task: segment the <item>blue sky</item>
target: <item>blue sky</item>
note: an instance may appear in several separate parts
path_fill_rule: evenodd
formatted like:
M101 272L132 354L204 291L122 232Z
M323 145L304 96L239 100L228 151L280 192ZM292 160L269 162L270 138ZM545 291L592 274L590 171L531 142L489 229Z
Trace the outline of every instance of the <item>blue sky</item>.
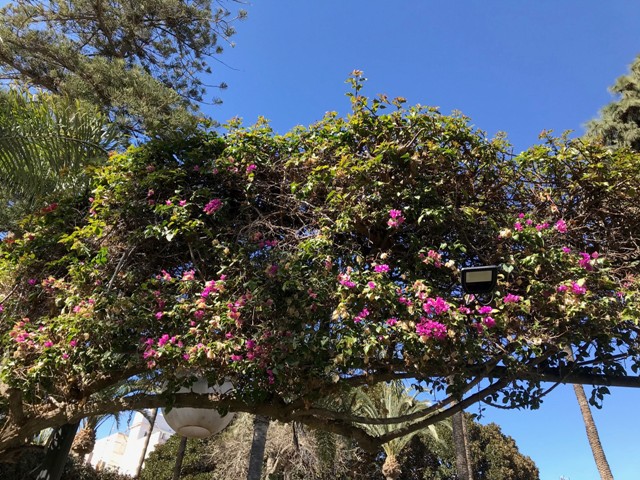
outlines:
M239 115L250 125L261 115L269 119L277 132L284 133L297 124L308 125L333 110L345 115L349 107L344 80L353 69L363 69L368 80L365 93L372 96L378 93L407 97L409 104L438 105L445 114L457 109L471 118L472 123L492 136L499 131L506 132L517 153L533 145L542 129L583 133L583 127L611 97L607 89L640 51L640 3L627 1L567 0L563 1L463 0L448 2L425 1L331 0L317 1L291 0L256 1L246 6L250 18L237 25L236 46L213 62L212 82L227 81L229 89L211 94L223 98L224 104L204 109L220 122ZM542 480L594 480L598 477L572 387L560 385L537 411L505 411L487 408L483 422L496 421L539 466ZM616 480L636 480L640 474L639 438L640 420L634 413L640 400L640 390L613 389L602 410L593 412Z

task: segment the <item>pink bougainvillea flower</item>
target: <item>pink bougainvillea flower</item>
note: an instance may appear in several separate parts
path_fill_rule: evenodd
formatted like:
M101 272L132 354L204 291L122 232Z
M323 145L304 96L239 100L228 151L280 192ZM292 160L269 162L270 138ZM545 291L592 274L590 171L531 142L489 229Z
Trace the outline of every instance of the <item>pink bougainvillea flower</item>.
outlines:
M53 342L49 340L48 340L44 342L43 346L47 348L53 346Z
M376 287L376 283L372 281L369 281L367 284L368 288L371 290L375 289Z
M525 216L525 214L523 213L519 213L518 216L518 218L523 219Z
M185 281L191 281L195 280L195 270L188 270L182 273L182 280Z
M521 231L523 228L522 224L519 222L515 222L513 226L515 231Z
M599 253L596 251L591 254L591 258L595 260L595 259L599 258Z
M34 278L30 278L29 280L28 278L28 283L30 286L34 286L37 282L38 281Z
M381 265L377 265L374 267L374 271L377 273L385 273L389 271L390 269L390 267L386 264L379 264Z
M172 206L172 202L171 200L167 200L165 201L166 205L170 206L171 204Z
M525 223L529 226L533 224L533 220L531 219L527 219Z
M4 307L1 303L0 305L0 312L3 312L4 308Z
M143 358L146 359L155 356L157 352L153 349L150 348L146 350L145 351L143 354Z
M158 312L156 312L155 317L156 319L160 319L164 316L164 312L160 311Z
M584 295L586 292L586 287L580 285L576 282L572 282L572 287L571 285L572 291L573 293L577 295Z
M412 301L409 299L403 296L400 296L398 300L398 302L407 306L411 306L412 305Z
M421 317L421 322L416 327L416 333L422 337L430 338L434 338L440 340L446 339L447 332L447 328L444 324Z
M203 210L207 215L211 215L217 211L222 207L222 202L221 200L216 198L211 200L207 203L203 209Z
M348 288L353 288L357 285L352 281L351 282L350 276L347 274L339 274L338 277L338 282L342 285Z
M182 207L186 205L187 202L188 201L183 199L179 201L178 205Z
M245 343L246 348L250 350L254 349L256 347L256 343L254 340L248 339Z
M488 316L483 319L483 321L484 325L488 328L490 328L494 327L496 323L495 319L490 316Z
M393 326L397 324L398 320L397 318L393 317L388 319L387 318L386 324L389 326Z
M565 285L559 285L556 290L559 292L564 292L568 290L568 287Z
M570 248L565 246L566 247L562 247L562 252L566 254L568 254L572 251L571 250Z
M427 313L432 314L439 315L446 312L450 309L450 305L441 297L436 297L435 299L431 298L427 298L423 306L423 310Z
M73 339L69 342L69 345L72 347L76 347L77 343L77 340Z
M389 215L390 217L387 223L390 227L395 228L399 227L405 220L404 215L403 217L402 211L395 209L393 209L389 211Z
M160 348L161 347L165 345L170 342L170 338L168 334L164 334L158 339L157 344Z
M231 361L242 361L244 356L236 354L232 354L230 357Z
M510 303L517 303L522 299L520 296L512 294L507 294L503 299L503 303L507 304Z
M246 172L249 173L250 173L256 170L257 168L258 167L254 164L251 164L246 167Z
M197 310L194 312L194 316L197 320L201 320L204 317L205 313L205 311L201 310Z
M536 225L536 227L535 227L537 231L541 231L547 228L548 228L549 224L546 222L544 222L544 223Z
M593 267L591 263L591 255L588 253L584 252L580 252L580 256L582 257L579 261L579 265L588 271L592 271Z
M467 315L471 314L471 309L465 306L460 306L458 309L459 312L463 314Z
M562 219L561 219L557 221L555 225L556 230L561 233L566 233L567 231L567 227L566 222Z
M354 316L354 321L355 323L359 323L363 321L370 313L368 309L367 308L363 308L361 312L355 317Z
M486 306L486 305L478 308L478 313L480 313L482 315L490 314L493 310L494 309L490 306Z

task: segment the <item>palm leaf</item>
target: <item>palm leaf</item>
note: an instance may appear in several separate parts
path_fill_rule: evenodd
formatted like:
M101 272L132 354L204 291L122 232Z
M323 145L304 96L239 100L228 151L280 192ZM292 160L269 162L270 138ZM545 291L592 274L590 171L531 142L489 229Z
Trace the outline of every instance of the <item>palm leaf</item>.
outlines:
M35 95L14 90L0 91L0 181L16 197L33 197L46 192L75 188L85 181L84 173L85 167L106 159L108 149L113 143L115 130L109 126L106 118L94 107L79 101L46 94Z

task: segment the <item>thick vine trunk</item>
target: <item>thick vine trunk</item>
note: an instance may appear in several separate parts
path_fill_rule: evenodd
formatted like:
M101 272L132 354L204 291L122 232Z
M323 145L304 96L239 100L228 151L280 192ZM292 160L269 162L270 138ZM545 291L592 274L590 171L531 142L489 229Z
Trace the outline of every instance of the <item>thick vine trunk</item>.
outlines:
M260 480L262 472L267 436L270 420L268 417L261 415L256 415L254 419L253 428L253 438L250 452L249 465L247 475L247 480Z
M613 476L604 452L595 423L593 419L586 395L582 385L573 384L573 388L582 414L587 436L598 471L602 480L613 480Z
M464 414L462 411L452 415L452 432L455 451L457 476L458 480L473 480L472 467L468 445Z

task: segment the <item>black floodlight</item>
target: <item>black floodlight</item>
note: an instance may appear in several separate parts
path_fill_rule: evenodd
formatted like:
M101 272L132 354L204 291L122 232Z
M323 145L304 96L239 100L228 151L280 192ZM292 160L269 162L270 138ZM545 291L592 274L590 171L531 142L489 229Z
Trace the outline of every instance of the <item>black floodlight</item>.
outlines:
M496 286L498 273L498 267L494 265L489 266L467 267L461 269L461 283L464 290L467 294L480 294L491 293Z

